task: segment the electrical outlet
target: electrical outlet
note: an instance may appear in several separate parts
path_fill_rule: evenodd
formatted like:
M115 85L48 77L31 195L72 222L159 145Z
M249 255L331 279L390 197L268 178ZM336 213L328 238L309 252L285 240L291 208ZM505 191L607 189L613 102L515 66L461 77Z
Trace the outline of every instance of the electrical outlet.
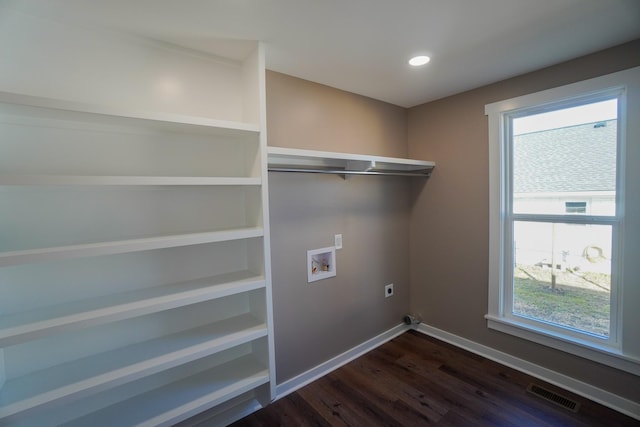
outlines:
M394 284L389 284L385 286L385 297L390 297L394 295Z

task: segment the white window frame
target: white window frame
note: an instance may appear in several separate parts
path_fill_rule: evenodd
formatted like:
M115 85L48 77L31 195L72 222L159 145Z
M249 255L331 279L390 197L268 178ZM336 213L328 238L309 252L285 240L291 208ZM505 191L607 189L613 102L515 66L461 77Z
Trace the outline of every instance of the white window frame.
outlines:
M485 112L489 120L489 167L490 202L489 293L487 327L640 375L640 343L636 342L640 332L640 273L637 256L640 251L640 215L632 215L640 210L640 200L632 194L640 194L640 173L636 171L640 161L640 66L631 69L544 91L486 105ZM511 214L511 204L509 163L510 127L512 118L607 99L618 96L618 133L616 211L615 216L593 216L582 214L543 215ZM510 228L514 220L528 220L536 221L599 224L611 224L613 233L612 300L611 335L605 339L513 315L510 302L512 287L512 232ZM625 143L627 139L632 142L629 146Z

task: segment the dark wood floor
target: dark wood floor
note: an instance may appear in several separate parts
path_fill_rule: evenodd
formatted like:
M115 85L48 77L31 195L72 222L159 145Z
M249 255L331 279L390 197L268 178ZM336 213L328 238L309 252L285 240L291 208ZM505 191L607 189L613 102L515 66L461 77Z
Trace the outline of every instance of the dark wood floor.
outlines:
M640 422L588 400L481 357L411 330L261 410L235 423L234 427L271 426L418 426L434 424L445 426L639 426ZM580 402L580 408L577 414L527 393L526 388L531 382Z

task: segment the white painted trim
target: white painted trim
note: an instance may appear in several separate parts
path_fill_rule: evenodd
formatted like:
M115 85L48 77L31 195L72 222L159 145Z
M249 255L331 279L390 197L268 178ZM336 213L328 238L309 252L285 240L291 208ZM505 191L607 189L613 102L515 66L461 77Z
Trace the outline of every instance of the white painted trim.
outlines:
M562 334L553 332L555 328L552 324L546 328L538 328L533 324L529 324L506 317L485 316L489 328L515 336L587 359L636 375L640 375L640 359L635 357L623 354L620 350L607 345L599 345L595 342L582 340L577 337L568 337Z
M353 360L387 342L410 329L406 324L400 324L385 332L364 342L341 354L303 373L276 386L276 400L286 396L325 375L326 375Z
M565 375L483 345L450 333L422 323L415 328L418 332L438 339L491 360L555 385L634 418L640 420L640 403L632 401Z

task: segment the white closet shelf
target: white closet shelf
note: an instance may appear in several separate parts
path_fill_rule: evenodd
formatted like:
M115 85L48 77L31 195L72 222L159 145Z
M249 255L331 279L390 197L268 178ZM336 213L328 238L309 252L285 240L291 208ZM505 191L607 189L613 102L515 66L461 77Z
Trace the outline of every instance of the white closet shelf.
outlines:
M268 370L249 355L247 355L233 361L225 363L210 370L184 379L140 395L65 424L64 427L77 427L90 425L94 427L110 427L114 425L145 426L170 426L192 416L226 402L268 382L269 378ZM252 409L258 405L253 403Z
M293 172L306 172L330 174L386 175L415 176L428 177L435 166L434 162L428 161L398 158L331 152L275 147L268 147L268 171Z
M171 176L93 176L71 175L0 175L0 185L15 186L25 185L44 186L260 186L262 182L261 178L257 177L199 177L195 176L191 177Z
M83 257L115 254L158 249L192 245L244 239L263 236L263 229L259 227L248 227L215 231L179 234L135 239L62 246L28 250L0 252L0 266L14 265Z
M255 390L250 390L207 410L202 412L193 417L187 419L183 422L178 422L174 427L187 427L213 425L227 426L239 420L264 407L264 406L258 399L258 395Z
M107 296L78 301L0 317L0 347L5 347L48 335L154 313L257 289L265 287L265 278L248 271L242 271L162 286L131 292L123 292Z
M238 345L249 342L267 335L267 325L249 314L243 314L216 323L170 335L55 366L6 381L0 393L0 424L44 405L54 403L63 404L76 396L80 396L125 384L168 369L203 358Z
M0 193L9 215L0 214L0 229L16 231L0 241L0 272L13 300L23 302L0 312L0 425L173 425L206 410L227 421L263 406L275 396L275 371L268 221L264 72L264 48L259 42L211 40L220 57L203 56L142 42L134 53L118 36L96 34L18 15L9 18L22 30L16 41L31 46L30 29L35 28L57 39L88 38L87 52L94 46L109 46L106 62L149 58L159 66L113 82L92 94L76 92L72 99L51 99L56 94L22 87L17 81L0 91ZM186 81L202 74L208 77L201 92L186 91L170 101L140 88L136 81L158 81L158 68L173 69L180 65L174 77ZM78 86L68 73L52 76L60 88ZM76 55L87 70L100 69L82 51ZM46 287L52 301L20 283ZM34 40L35 56L48 50ZM56 91L62 98L73 91Z
M6 92L0 92L0 113L6 112L11 114L11 108L7 109L6 104L23 106L46 110L49 116L60 120L87 121L109 124L126 124L141 127L150 127L158 130L185 133L198 133L216 135L238 136L243 133L250 134L259 134L260 130L259 124L212 119L204 117L190 116L167 113L151 112L131 110L82 103Z

